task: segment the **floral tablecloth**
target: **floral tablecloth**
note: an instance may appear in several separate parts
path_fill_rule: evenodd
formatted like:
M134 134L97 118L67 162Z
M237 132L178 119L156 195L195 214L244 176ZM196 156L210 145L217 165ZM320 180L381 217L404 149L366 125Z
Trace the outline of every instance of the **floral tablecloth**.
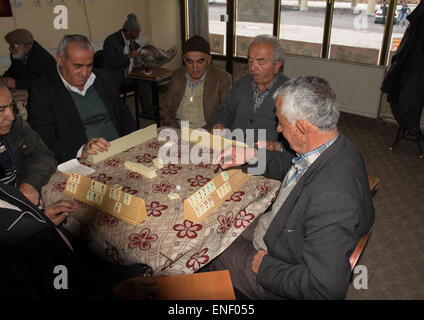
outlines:
M156 138L141 145L130 149L96 164L84 163L97 171L89 176L98 181L111 185L120 184L125 192L139 196L145 200L148 218L136 227L103 212L99 212L84 204L75 212L68 217L64 224L67 229L80 236L84 237L93 251L105 260L119 264L145 263L151 266L156 275L163 275L193 273L217 256L232 243L249 224L269 207L278 193L280 182L253 175L240 189L236 191L219 207L200 223L195 223L184 219L184 200L213 178L216 174L210 164L170 164L159 170L157 178L149 179L137 173L127 170L124 166L124 161L132 161L152 166L152 160L157 157L160 146L164 144ZM63 193L66 181L66 177L56 171L42 192L43 201L49 205L67 197ZM167 196L171 192L179 194L180 198L172 200Z

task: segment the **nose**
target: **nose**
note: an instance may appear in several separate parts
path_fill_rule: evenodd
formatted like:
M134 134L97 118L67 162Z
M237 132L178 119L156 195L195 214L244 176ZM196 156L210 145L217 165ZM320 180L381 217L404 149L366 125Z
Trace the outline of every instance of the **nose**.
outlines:
M90 68L88 67L84 67L80 69L80 73L81 77L87 78L89 76L90 72Z
M10 121L14 121L15 118L14 115L12 107L9 107L5 109L5 119Z

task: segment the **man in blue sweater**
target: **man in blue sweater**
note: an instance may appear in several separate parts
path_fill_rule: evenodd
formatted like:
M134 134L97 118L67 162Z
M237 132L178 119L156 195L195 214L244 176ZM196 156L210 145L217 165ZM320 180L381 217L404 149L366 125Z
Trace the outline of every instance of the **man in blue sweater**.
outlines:
M243 131L245 139L249 142L247 129L254 129L250 132L254 133L253 141L260 147L265 147L269 150L281 150L281 145L282 137L276 130L278 121L275 115L275 101L273 98L273 94L277 88L289 79L282 73L278 71L283 64L283 52L281 44L276 37L264 35L255 36L255 38L248 48L248 62L249 74L243 77L234 84L231 91L227 95L222 103L217 108L212 117L210 124L212 128L212 132L224 135L228 134L228 130L234 131L239 128ZM266 129L266 138L258 136L258 129Z

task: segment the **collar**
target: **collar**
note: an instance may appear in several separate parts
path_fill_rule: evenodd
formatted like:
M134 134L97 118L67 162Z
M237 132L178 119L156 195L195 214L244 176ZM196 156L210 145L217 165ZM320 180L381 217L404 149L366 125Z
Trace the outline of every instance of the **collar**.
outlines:
M130 40L127 40L124 35L123 31L121 29L121 34L123 39L126 46L129 46L130 42Z
M259 92L257 84L250 78L252 86L256 92L261 95L269 92L273 86L277 81L278 75L278 73L277 73L274 78L272 82L268 88L267 88L262 92L261 93Z
M296 169L302 170L306 170L328 147L336 141L340 134L340 132L338 132L338 134L331 140L317 148L313 150L302 155L299 155L293 159L292 158L292 162Z
M195 83L193 82L189 73L187 71L185 74L187 80L187 84L189 87L190 88L194 88L202 83L206 77L208 70L207 68L205 72L203 75L199 81L200 82Z
M96 78L96 75L92 72L89 77L87 81L84 86L84 89L81 91L76 87L69 84L62 76L59 69L58 64L57 66L57 71L63 83L68 90L79 94L83 96L85 96L85 95L87 91L91 86L94 82Z

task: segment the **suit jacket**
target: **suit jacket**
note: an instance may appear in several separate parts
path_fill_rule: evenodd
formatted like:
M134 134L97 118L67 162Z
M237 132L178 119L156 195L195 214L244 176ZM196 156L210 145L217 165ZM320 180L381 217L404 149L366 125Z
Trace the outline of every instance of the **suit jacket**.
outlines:
M271 223L264 237L269 253L264 256L257 275L257 282L265 289L267 299L344 299L347 290L351 274L349 259L358 241L372 226L375 214L364 162L360 153L347 138L340 134L338 138L307 170L289 195ZM266 177L282 180L291 165L291 157L284 152L268 151Z
M275 115L275 101L273 97L274 92L288 79L282 72L277 73L277 79L266 98L256 112L254 112L254 95L251 83L251 79L250 75L246 75L236 82L221 104L216 109L210 122L211 127L219 123L232 131L240 127L246 135L246 129L254 129L255 134L254 141L258 141L257 129L266 129L266 140L275 141L282 141L282 137L276 130L278 121Z
M106 37L103 46L103 57L102 61L103 65L102 68L112 70L118 70L123 71L129 67L130 62L129 58L125 57L124 52L125 43L120 30ZM140 46L138 43L131 39L130 44L130 51L137 50Z
M204 82L203 99L203 106L206 128L216 108L222 101L231 88L232 82L232 78L230 74L218 67L210 63ZM186 69L184 65L182 67L173 72L167 93L163 102L160 107L161 120L163 121L163 125L178 127L179 126L178 121L175 117L177 111L180 103L185 93L187 81L186 76Z
M84 126L70 93L63 83L57 70L45 78L35 82L30 87L27 107L28 111L28 121L36 132L37 131L47 146L54 152L56 159L60 162L64 162L75 157L79 148L87 142L87 138ZM103 70L95 69L93 71L96 76L94 86L102 100L118 133L122 136L128 134L136 129L136 125L127 105L120 98L116 84L107 71Z
M30 83L50 73L54 70L56 66L56 62L52 55L42 47L35 41L25 60L19 59L14 59L10 56L11 61L11 65L9 69L3 74L3 77L10 77L15 79L16 83L15 85L16 89L26 89L29 87Z

